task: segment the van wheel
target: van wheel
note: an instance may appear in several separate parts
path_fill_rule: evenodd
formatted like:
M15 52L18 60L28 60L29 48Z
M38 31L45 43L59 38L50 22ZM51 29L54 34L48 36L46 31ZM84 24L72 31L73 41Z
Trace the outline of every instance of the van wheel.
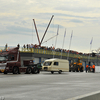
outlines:
M17 74L18 72L18 67L14 67L13 70L13 74Z
M52 72L51 70L51 74L54 74L53 70Z
M26 74L30 74L32 71L31 67L27 67L26 72Z
M61 74L62 71L60 69L58 73Z

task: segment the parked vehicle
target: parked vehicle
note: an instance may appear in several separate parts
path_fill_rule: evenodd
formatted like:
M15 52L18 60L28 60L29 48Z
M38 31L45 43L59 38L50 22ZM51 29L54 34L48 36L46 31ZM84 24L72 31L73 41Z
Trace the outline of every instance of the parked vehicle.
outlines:
M69 72L73 71L73 72L77 71L75 72L80 72L78 71L83 72L84 66L83 68L82 61L80 58L75 58L73 59L72 60L72 61L69 66Z
M69 61L68 60L60 59L48 59L47 61L46 59L42 67L42 70L46 71L50 71L53 75L54 72L58 72L60 75L62 71L63 72L69 71Z
M13 48L8 50L5 50L1 52L0 53L0 72L5 73L3 74L11 73L16 74L25 73L30 74L31 73L35 74L39 73L42 67L42 66L39 65L41 64L33 64L33 60L28 59L30 60L25 60L21 61L20 52L18 47ZM23 62L23 65L20 63Z

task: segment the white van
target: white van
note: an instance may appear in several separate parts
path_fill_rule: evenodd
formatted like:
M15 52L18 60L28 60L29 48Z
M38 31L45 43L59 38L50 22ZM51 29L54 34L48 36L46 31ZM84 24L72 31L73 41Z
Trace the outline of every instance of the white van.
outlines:
M54 58L55 59L51 59L45 60L45 61L42 67L42 70L46 71L50 71L53 75L54 72L58 72L60 75L62 71L63 72L68 71L69 73L69 61L67 60L62 59L58 59Z

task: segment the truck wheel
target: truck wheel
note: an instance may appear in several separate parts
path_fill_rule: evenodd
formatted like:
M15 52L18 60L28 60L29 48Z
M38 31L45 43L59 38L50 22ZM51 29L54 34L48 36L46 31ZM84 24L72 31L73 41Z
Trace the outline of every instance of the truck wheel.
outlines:
M75 72L74 68L73 71L74 72Z
M38 73L39 75L40 71L38 68Z
M60 69L58 73L61 74L62 71Z
M51 74L54 74L53 70L52 72L51 70Z
M7 74L6 70L5 72L4 70L4 74Z
M13 70L13 74L17 74L18 72L18 67L14 67Z
M27 67L26 72L26 74L30 74L32 71L31 67Z
M34 67L32 72L33 74L37 74L38 72L38 68Z
M76 68L76 72L79 72L78 68Z

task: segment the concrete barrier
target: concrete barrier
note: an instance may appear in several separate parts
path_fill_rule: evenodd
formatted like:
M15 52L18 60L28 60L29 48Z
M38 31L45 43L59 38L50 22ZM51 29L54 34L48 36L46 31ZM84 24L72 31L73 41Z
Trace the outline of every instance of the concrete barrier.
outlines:
M100 72L100 66L95 66L95 72Z
M87 94L75 97L67 99L65 100L100 100L100 91L95 91L97 92L94 92Z

